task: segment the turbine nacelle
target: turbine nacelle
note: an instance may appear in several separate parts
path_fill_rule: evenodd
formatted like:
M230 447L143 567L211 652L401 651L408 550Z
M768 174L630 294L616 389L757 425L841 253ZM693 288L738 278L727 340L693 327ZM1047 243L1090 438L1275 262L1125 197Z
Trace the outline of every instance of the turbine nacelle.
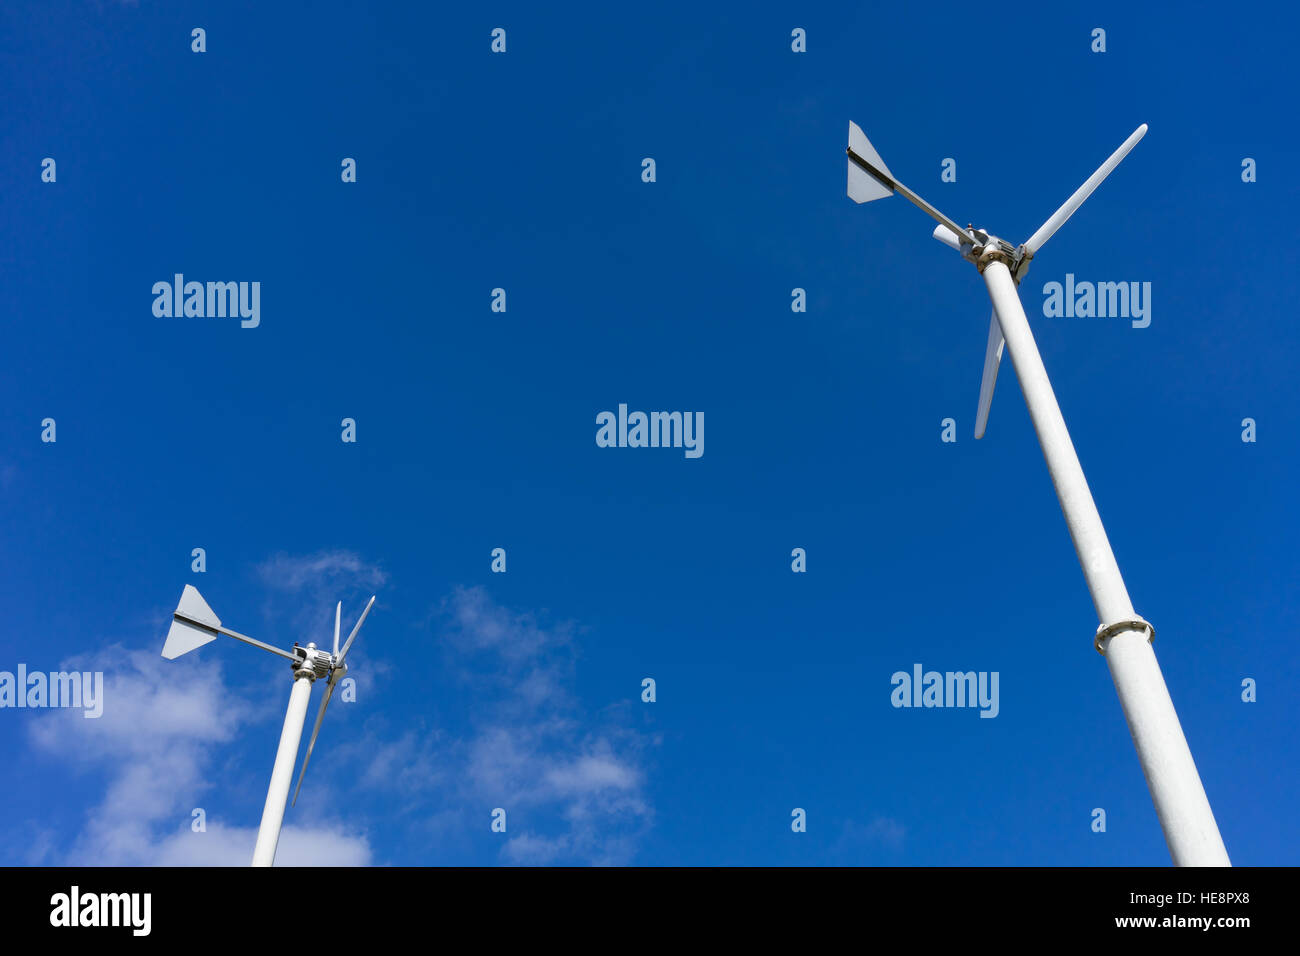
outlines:
M299 668L294 669L304 669L310 672L313 679L321 679L329 676L335 666L334 658L330 653L318 649L314 643L310 643L305 647L295 644L293 649L300 659Z
M971 226L967 226L967 235L959 236L948 227L940 223L933 231L933 237L961 254L970 261L979 265L981 258L992 252L996 252L1003 261L1007 263L1017 283L1027 270L1032 258L1023 245L1018 247L984 230Z

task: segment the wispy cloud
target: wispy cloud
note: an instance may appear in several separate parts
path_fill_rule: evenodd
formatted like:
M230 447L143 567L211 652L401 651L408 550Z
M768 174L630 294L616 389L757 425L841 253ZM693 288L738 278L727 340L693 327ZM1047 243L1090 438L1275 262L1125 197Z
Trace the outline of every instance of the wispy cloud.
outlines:
M483 587L455 589L441 604L441 635L451 653L451 662L480 695L492 697L495 708L512 710L531 718L568 711L572 708L571 692L575 662L573 642L575 627L568 621L542 627L533 614L514 612L493 602Z
M502 852L503 859L517 863L588 862L601 864L627 862L653 816L644 794L645 776L641 763L647 743L615 709L590 722L574 695L576 627L566 622L544 627L532 614L515 612L494 603L483 588L457 589L444 604L447 642L485 705L477 711L475 734L465 742L465 779L472 792L509 810L530 810L528 831L511 834ZM547 827L540 822L548 818L558 821Z
M630 727L629 705L606 708L589 716L575 695L577 627L570 622L544 623L534 614L511 610L494 602L483 588L457 588L439 605L435 627L450 666L471 689L474 703L469 732L453 738L408 734L394 747L376 749L365 779L375 783L388 779L394 767L400 767L408 785L442 795L442 808L426 806L425 813L480 818L486 828L489 810L498 806L507 810L507 832L500 854L504 862L526 864L563 863L615 864L629 862L654 816L645 794L644 760L650 741Z
M845 821L838 839L832 849L833 853L858 856L865 852L882 849L897 852L902 850L906 836L906 827L900 822L892 818L883 816L876 816L866 823L861 823L854 820Z
M258 566L259 576L268 587L282 591L297 592L326 588L341 583L349 587L378 588L386 583L387 575L381 568L365 561L357 554L344 550L330 550L295 557L284 553L277 554Z
M269 593L263 610L272 632L303 643L312 642L327 648L332 640L335 602L343 601L341 638L345 640L372 593L380 596L377 607L381 606L388 575L381 567L348 550L334 549L299 555L279 553L258 565L257 574ZM362 667L354 675L360 684L374 677L373 667ZM357 654L356 661L365 658L364 640L350 655Z

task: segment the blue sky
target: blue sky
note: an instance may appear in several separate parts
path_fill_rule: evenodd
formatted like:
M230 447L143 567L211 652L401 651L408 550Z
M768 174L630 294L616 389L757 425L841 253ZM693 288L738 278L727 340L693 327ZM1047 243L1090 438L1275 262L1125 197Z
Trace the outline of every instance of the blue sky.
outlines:
M279 645L327 638L336 599L348 626L372 592L380 596L351 658L359 699L332 705L280 849L280 863L473 864L1163 865L1169 860L1106 666L1091 647L1095 615L1010 365L1004 367L986 438L971 437L990 307L976 271L930 237L932 223L901 199L857 207L844 196L846 123L859 122L897 176L955 218L1022 242L1140 122L1151 132L1037 258L1020 293L1137 610L1157 626L1156 651L1234 863L1297 863L1296 437L1297 137L1281 106L1295 87L1295 11L1070 3L991 18L965 6L657 5L574 11L535 6L118 3L9 4L0 14L5 360L0 382L0 670L104 670L105 714L0 709L0 747L8 772L0 819L0 863L246 863L291 682L277 659L223 639L175 663L157 657L182 585L195 584L228 626ZM892 708L890 675L913 667L999 673L1000 711ZM1043 283L1079 279L1152 282L1152 323L1042 316ZM704 412L705 452L597 447L595 415L618 408ZM154 317L152 285L179 272L196 281L260 281L261 321ZM492 28L507 30L507 53L489 52ZM357 159L357 183L340 181L342 158ZM1107 29L1107 52L1090 52L1092 28ZM207 52L191 53L191 28L206 29ZM490 832L494 807L507 809L507 833ZM807 573L791 573L794 547L807 549ZM191 573L192 548L206 549L207 572ZM791 832L791 809L807 811L807 833ZM807 30L807 53L790 51L793 28ZM507 549L507 573L490 572L495 547ZM41 182L42 158L57 160L57 182ZM357 442L340 441L342 418L356 419ZM791 312L791 289L806 289L807 312ZM506 289L507 312L490 311L492 289Z

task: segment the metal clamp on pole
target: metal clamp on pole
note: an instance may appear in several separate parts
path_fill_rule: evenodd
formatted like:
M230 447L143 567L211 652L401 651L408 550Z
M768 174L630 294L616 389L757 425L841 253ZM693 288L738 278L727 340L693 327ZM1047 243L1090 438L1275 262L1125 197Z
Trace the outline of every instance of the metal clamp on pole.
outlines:
M1100 625L1096 633L1094 645L1099 654L1106 655L1102 642L1120 633L1131 631L1146 631L1148 642L1153 644L1154 634L1154 627L1142 617L1138 616L1133 619L1120 621L1107 625Z

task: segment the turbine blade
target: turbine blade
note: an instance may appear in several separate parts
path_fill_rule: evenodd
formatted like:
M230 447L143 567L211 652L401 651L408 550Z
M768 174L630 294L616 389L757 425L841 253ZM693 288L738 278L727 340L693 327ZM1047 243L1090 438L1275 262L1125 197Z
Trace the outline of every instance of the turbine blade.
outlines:
M377 596L372 596L344 645L336 663L342 663L346 656L353 642L372 607Z
M855 202L861 204L893 195L893 178L877 152L857 125L850 121L848 143L848 196Z
M307 766L313 751L314 747L335 683L331 675L326 689L303 762L291 805L296 805L296 800L301 787Z
M340 638L341 612L341 600L336 607L336 618L334 630L333 645L333 656L337 659L339 654Z
M1146 133L1148 128L1146 124L1142 124L1127 139L1023 245L1031 257L1073 214Z
M995 309L991 317L988 341L978 404L974 438L979 439L983 437L987 424L996 380L1004 347L1004 340Z

